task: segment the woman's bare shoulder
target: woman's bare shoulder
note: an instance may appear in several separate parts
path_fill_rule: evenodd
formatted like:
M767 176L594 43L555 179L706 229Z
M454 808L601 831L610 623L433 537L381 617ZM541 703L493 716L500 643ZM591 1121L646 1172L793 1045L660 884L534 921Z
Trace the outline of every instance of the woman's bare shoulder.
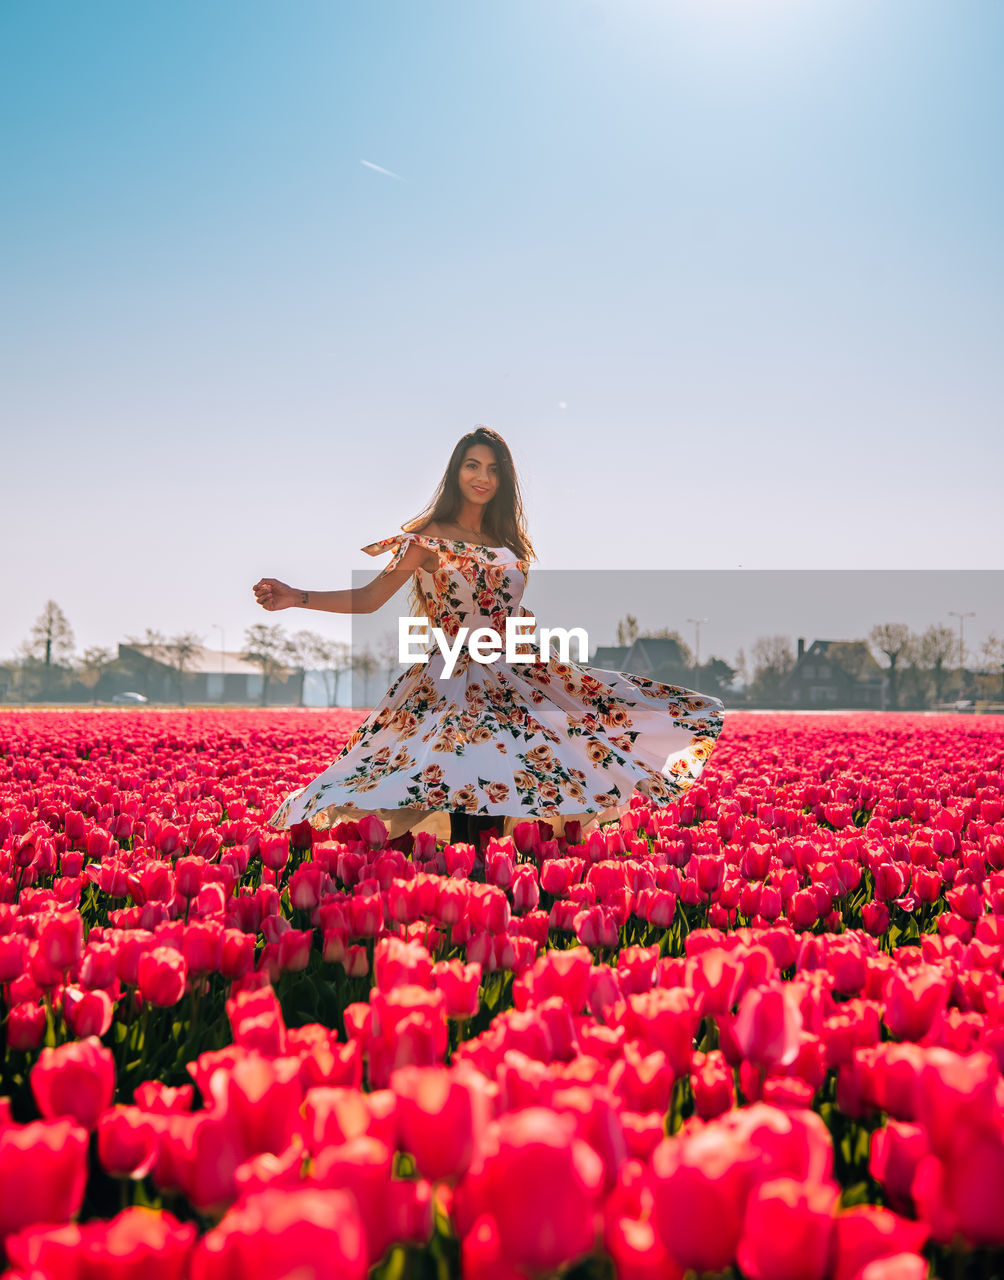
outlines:
M411 531L421 536L426 537L445 538L449 536L435 521L430 521L423 526Z

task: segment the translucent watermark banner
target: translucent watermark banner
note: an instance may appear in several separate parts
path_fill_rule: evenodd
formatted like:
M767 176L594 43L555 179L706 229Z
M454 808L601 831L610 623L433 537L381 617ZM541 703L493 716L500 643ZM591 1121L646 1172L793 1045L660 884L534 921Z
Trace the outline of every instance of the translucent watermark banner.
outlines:
M378 704L397 679L418 663L441 678L462 680L470 662L507 664L507 631L518 630L526 641L522 652L635 675L717 696L728 706L773 709L969 710L990 712L1004 708L1004 570L547 570L531 567L526 583L507 566L507 585L500 584L501 565L489 582L466 583L455 566L447 577L422 575L428 614L415 605L411 578L374 613L353 615L345 668L339 673L337 704L363 708ZM352 589L359 590L374 578L369 570L352 573ZM411 660L402 662L402 637L408 634ZM506 627L506 618L520 619L519 627ZM541 632L552 631L541 650Z

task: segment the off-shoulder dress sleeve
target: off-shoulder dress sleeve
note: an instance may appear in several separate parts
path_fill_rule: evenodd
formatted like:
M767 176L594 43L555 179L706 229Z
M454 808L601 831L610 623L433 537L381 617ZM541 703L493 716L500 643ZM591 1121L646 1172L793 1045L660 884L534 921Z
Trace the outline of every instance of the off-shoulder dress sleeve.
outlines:
M378 556L389 551L393 552L391 559L381 572L385 574L395 569L413 544L419 545L438 554L440 550L440 540L412 533L399 533L364 546L360 549L371 556Z

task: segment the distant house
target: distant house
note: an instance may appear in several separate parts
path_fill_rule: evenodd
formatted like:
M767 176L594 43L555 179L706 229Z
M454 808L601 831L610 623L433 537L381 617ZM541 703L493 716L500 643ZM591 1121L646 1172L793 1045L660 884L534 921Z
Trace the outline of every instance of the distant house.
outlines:
M620 671L625 670L624 661L630 649L630 646L598 646L588 661L589 665L601 670Z
M663 683L678 684L684 682L692 672L687 652L678 639L671 637L643 637L635 639L624 658L621 670Z
M885 704L886 677L864 641L815 640L807 649L804 638L799 637L796 665L781 681L780 690L781 701L786 705L799 706L881 709Z
M244 660L236 653L212 650L200 645L186 661L181 694L184 702L203 703L245 703L262 701L263 675L259 667ZM117 659L104 668L97 693L102 699L129 689L142 693L154 701L174 702L178 700L178 673L166 656L135 645L119 643ZM281 705L298 702L300 690L297 674L284 670L269 680L267 702Z
M686 650L675 637L637 637L629 646L598 646L594 653L589 659L589 665L601 670L623 671L662 683L679 684L693 672L688 663Z

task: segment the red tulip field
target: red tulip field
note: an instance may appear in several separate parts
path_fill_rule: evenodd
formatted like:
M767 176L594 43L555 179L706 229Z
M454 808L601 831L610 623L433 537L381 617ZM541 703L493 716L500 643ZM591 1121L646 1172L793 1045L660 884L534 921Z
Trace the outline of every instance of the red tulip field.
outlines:
M276 832L265 824L281 799L329 765L360 719L351 712L86 710L0 713L0 963L4 1032L0 1122L0 1234L9 1280L308 1280L313 1277L654 1280L725 1275L760 1280L907 1280L1004 1275L1004 720L988 716L730 714L705 771L684 798L659 810L637 794L623 821L585 836L528 819L508 838L444 846L427 834L390 841L379 820Z

